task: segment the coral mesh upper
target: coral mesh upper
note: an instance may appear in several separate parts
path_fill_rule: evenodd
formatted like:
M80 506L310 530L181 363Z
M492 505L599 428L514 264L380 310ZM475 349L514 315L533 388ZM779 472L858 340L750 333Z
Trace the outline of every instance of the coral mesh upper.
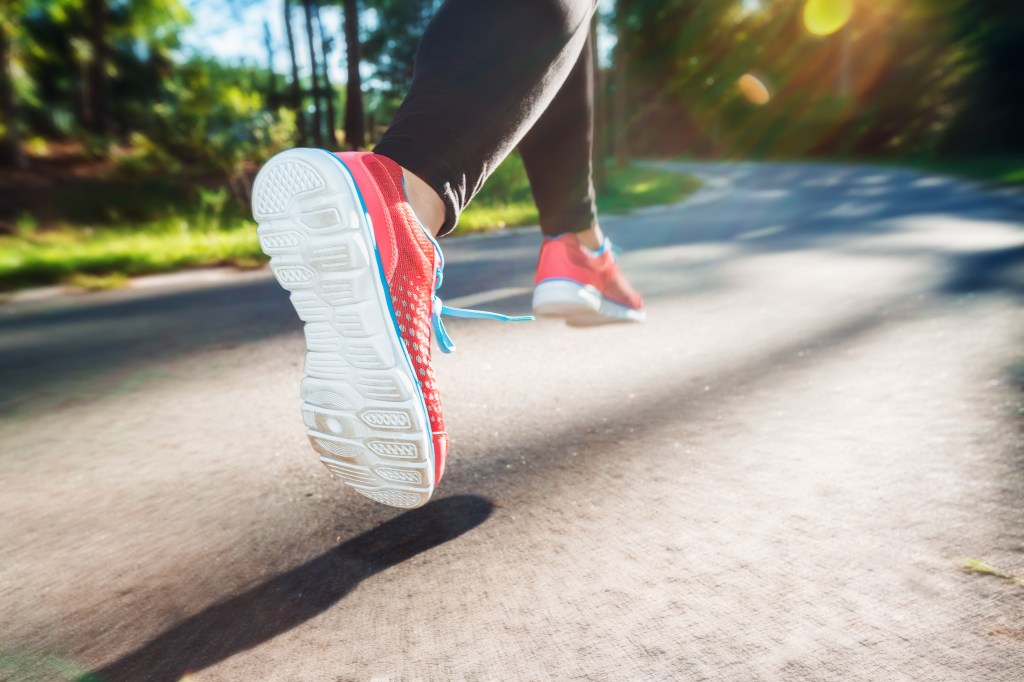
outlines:
M605 248L603 252L595 257L587 253L585 248L574 233L567 233L555 238L546 238L542 245L535 280L536 285L551 279L568 279L585 286L591 286L597 289L604 298L618 304L639 310L644 306L643 298L629 283L617 265L611 248Z
M443 473L447 442L439 392L431 364L432 335L431 318L433 295L440 260L434 245L418 221L406 197L401 167L389 158L374 154L354 152L337 154L353 173L373 221L373 227L400 334L422 391L433 437L435 456L435 485ZM370 182L365 182L365 176L369 176Z

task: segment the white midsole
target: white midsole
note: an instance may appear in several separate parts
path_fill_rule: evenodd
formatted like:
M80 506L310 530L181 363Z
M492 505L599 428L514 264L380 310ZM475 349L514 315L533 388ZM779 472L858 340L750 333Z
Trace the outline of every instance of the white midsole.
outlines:
M631 308L605 299L595 287L564 279L552 279L539 282L534 290L532 307L536 316L561 318L573 325L588 325L612 322L642 321L646 318L644 311Z

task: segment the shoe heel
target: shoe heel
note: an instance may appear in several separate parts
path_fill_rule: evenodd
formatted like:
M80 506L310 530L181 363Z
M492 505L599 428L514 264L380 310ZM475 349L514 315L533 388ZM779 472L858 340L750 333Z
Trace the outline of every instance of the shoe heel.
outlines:
M584 316L590 316L599 312L601 307L601 298L599 294L591 289L578 283L566 280L549 280L537 284L534 290L532 306L535 315L542 317L563 318L569 319Z

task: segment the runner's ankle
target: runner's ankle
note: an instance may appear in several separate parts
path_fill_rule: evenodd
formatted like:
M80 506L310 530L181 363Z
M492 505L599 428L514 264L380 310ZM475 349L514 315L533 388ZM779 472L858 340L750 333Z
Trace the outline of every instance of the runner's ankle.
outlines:
M581 244L592 251L597 251L601 249L604 242L604 236L599 225L595 223L591 228L575 233Z
M445 219L445 207L443 202L436 192L424 181L407 169L402 168L406 194L417 218L428 231L432 237L436 237Z

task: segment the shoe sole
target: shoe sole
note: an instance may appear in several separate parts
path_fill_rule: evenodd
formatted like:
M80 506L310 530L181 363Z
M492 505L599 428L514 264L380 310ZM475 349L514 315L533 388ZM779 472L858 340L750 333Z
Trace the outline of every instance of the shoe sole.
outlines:
M303 418L311 444L328 470L361 494L383 504L403 508L416 508L430 500L435 484L434 453L424 398L399 333L366 205L349 171L337 156L319 149L293 149L274 156L260 171L254 183L252 201L260 247L270 258L270 267L303 321L307 351L301 390Z
M645 318L645 312L624 306L605 299L595 287L566 280L548 280L536 285L533 295L532 307L536 316L541 317L564 319L570 326L593 326L603 324L627 322L642 322Z

